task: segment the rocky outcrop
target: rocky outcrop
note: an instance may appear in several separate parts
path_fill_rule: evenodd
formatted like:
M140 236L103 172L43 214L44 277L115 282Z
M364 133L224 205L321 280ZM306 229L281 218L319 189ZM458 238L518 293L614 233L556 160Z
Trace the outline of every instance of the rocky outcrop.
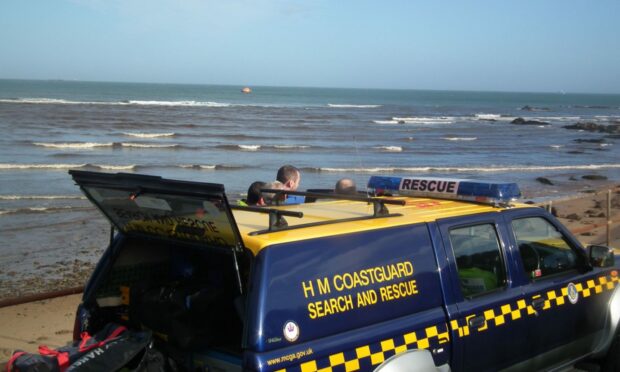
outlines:
M563 126L564 128L574 130L582 130L590 132L594 132L614 134L620 134L620 125L618 124L605 125L601 124L597 124L593 122L580 122L570 125Z
M554 185L552 181L547 178L543 177L537 177L536 180L537 181L542 184L549 185Z
M549 111L549 108L543 107L535 107L527 105L524 106L519 109L523 111Z
M537 126L544 125L549 125L549 123L535 120L527 120L521 117L519 117L510 122L512 123L510 124L523 125L539 125Z
M607 178L606 176L596 175L584 175L583 174L582 179L591 180L607 180Z

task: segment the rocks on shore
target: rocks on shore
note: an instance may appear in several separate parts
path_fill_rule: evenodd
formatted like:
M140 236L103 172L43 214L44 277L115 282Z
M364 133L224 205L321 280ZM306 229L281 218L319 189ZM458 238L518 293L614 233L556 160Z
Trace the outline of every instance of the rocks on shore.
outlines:
M579 143L594 143L598 144L605 143L605 140L602 138L598 138L600 139L575 139L572 141Z
M537 177L536 180L537 181L542 184L549 185L554 185L554 183L552 181L545 177Z
M549 108L545 107L537 107L526 105L522 107L521 106L520 110L525 111L549 111Z
M591 180L605 180L609 179L605 176L597 175L584 175L583 174L582 179Z
M551 125L547 122L544 122L536 120L527 120L521 117L519 117L510 122L512 123L510 124L523 125L538 125L536 126L545 125Z
M563 128L574 130L582 130L590 132L594 132L614 134L620 134L620 125L618 124L605 125L601 124L597 124L593 122L579 122L577 123L563 126Z

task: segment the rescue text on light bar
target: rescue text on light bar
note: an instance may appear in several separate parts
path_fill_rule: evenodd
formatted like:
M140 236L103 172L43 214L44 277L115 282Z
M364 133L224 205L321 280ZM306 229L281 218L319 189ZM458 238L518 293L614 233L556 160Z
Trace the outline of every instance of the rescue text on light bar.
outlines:
M368 183L368 188L373 190L379 194L387 192L402 195L425 197L431 197L456 200L464 200L492 204L504 204L518 199L521 195L518 185L514 183L493 182L461 179L433 178L404 177L372 176Z

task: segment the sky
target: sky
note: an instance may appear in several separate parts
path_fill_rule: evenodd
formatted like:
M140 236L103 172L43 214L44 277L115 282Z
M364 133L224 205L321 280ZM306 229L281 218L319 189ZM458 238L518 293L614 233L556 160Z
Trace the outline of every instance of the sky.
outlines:
M63 79L67 80L281 86L502 91L620 93L620 0L532 0L446 1L288 0L1 0L0 5L0 79Z

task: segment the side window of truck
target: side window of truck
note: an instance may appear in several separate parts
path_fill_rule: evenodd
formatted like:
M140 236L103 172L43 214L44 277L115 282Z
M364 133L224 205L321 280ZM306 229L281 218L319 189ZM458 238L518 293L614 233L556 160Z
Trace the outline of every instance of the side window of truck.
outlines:
M512 221L512 227L521 257L523 269L527 276L533 279L545 277L551 275L560 273L577 268L577 255L561 232L556 229L551 223L541 217L529 217L527 218L516 219Z
M493 224L483 224L450 229L450 240L453 248L463 295L467 297L483 294L504 286L506 275L497 233Z

